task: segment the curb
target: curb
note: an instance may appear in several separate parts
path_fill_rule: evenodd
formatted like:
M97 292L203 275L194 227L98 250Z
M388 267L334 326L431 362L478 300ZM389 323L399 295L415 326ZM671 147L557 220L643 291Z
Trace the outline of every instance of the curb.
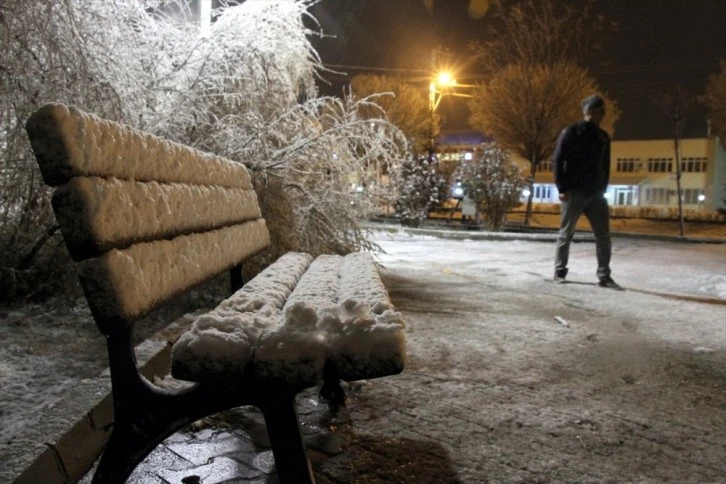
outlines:
M425 235L448 239L461 240L518 240L548 242L555 242L557 234L541 233L499 232L493 232L473 230L469 231L450 229L420 228L412 228L399 226L378 224L374 225L367 225L368 229L377 230L381 230L390 233L394 233L403 232L416 235ZM578 242L591 242L595 240L591 235L578 233L573 237L573 241Z
M113 404L109 368L94 378L85 379L67 391L64 397L44 411L36 424L26 429L20 438L14 439L3 453L3 466L0 470L0 482L22 484L77 482L87 474L101 454L109 436L113 421ZM171 346L178 337L191 323L194 312L181 317L135 347L139 371L148 379L162 378L170 372Z
M426 235L457 240L514 240L548 242L554 242L557 238L557 230L539 227L530 229L520 228L516 231L506 232L492 232L476 228L465 230L452 227L420 228L405 227L387 222L372 220L365 224L368 229L375 230L382 230L390 233L401 232L420 235ZM685 237L654 234L645 234L625 232L612 232L611 237L616 238L647 240L671 242L707 244L726 244L726 238L706 237ZM595 242L594 237L590 231L576 231L572 242Z

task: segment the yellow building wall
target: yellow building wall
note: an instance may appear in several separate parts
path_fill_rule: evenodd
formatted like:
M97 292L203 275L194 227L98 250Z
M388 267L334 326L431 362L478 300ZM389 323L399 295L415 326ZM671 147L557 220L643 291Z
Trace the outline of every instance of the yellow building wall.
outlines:
M632 189L636 196L631 200L639 205L656 206L677 206L676 158L673 139L661 139L659 140L616 140L611 143L611 159L610 194L613 204L616 200L617 191ZM697 191L705 196L703 203L685 203L686 208L702 208L712 210L724 205L723 198L726 194L726 152L715 136L707 138L690 138L680 140L680 158L682 162L688 162L688 158L707 159L707 170L699 172L683 172L681 178L681 189L686 190ZM535 173L535 185L554 185L554 178L551 168L551 160L546 160L541 163L544 169ZM646 194L652 189L661 189L670 191L667 203L658 203L646 200ZM671 163L671 172L648 172L649 159ZM510 158L528 175L530 166L529 161L513 153ZM464 151L472 151L477 147L471 146L450 146L449 150L462 156ZM633 171L618 169L619 160L626 162L633 161ZM611 187L620 187L613 191Z

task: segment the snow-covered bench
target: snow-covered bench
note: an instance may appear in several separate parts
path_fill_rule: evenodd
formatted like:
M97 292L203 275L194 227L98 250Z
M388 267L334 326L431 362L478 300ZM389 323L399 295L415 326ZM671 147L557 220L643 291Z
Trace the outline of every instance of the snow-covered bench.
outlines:
M147 134L57 103L39 108L25 125L45 182L54 188L52 204L69 252L78 265L81 283L98 328L107 337L114 406L114 426L93 482L123 482L141 460L166 437L190 422L225 409L243 405L256 405L264 414L281 482L308 482L313 480L300 434L294 403L295 394L322 381L334 390L340 379L350 381L401 373L405 357L403 322L393 308L370 255L363 253L313 258L303 253L287 253L243 286L240 263L271 244L248 171L243 165ZM225 271L230 271L234 294L212 311L199 317L173 346L171 367L173 377L196 383L189 388L176 392L156 386L138 373L133 344L133 323L164 303Z

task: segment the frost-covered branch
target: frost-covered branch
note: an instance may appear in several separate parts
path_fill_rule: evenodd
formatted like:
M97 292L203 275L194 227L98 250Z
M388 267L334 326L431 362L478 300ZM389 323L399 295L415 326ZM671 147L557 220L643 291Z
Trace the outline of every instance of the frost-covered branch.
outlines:
M371 166L395 167L407 149L404 136L382 116L370 118L369 112L377 110L373 99L319 97L314 79L325 70L308 37L314 34L302 23L313 0L267 0L220 6L208 33L200 30L187 0L110 2L106 0L17 0L4 3L0 31L5 47L0 54L0 66L4 74L0 92L1 200L0 226L1 267L15 267L19 261L7 254L24 253L16 245L32 248L53 221L42 184L28 182L36 169L22 125L32 111L46 102L61 102L243 163L253 170L255 183L277 250L303 249L315 253L342 252L369 247L358 222L375 206L371 190L364 197L350 191L352 182L375 187ZM24 241L3 234L27 234ZM306 190L290 190L293 183Z

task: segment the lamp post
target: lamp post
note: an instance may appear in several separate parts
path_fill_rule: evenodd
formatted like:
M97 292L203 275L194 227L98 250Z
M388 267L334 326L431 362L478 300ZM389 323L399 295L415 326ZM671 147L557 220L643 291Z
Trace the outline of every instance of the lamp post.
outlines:
M445 94L460 97L471 98L472 96L468 94L453 92L453 88L471 88L476 87L473 85L459 84L450 72L442 71L435 75L432 80L429 87L429 106L430 116L429 157L433 156L434 148L435 112Z
M435 112L447 90L456 85L456 80L447 72L439 72L432 80L429 87L429 109L430 113L429 152L429 157L433 157L434 149L435 114Z

